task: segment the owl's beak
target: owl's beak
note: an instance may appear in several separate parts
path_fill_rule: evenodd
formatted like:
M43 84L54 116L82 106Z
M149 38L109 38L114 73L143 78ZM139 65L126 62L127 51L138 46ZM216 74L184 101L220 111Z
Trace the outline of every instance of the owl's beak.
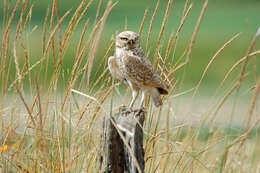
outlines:
M135 44L135 41L131 39L132 40L130 40L127 42L131 45Z

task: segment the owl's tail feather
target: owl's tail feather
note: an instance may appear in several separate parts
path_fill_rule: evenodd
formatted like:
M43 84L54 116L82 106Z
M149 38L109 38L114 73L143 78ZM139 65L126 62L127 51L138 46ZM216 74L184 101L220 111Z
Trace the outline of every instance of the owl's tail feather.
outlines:
M156 107L158 107L162 105L162 101L160 95L160 94L157 88L153 88L150 90L150 94L154 103Z

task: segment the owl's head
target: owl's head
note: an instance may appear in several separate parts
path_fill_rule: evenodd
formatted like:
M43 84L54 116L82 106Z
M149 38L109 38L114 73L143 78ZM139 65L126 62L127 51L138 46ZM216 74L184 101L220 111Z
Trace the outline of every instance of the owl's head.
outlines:
M140 46L140 39L138 34L132 31L125 31L123 32L122 32L116 36L116 45L117 47L130 49L139 48Z

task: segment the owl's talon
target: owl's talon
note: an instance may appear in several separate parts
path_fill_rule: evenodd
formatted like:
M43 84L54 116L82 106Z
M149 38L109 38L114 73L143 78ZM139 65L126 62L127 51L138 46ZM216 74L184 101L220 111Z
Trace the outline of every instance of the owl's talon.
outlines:
M128 114L134 111L132 108L129 108L125 107L125 110L122 111L122 113Z
M145 110L145 108L146 107L142 106L141 105L140 110Z

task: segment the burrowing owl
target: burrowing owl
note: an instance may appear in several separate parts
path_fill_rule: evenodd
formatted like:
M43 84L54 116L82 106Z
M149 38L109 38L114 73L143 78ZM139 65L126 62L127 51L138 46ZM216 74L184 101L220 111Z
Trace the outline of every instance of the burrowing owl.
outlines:
M141 47L140 43L140 39L138 34L132 31L124 31L116 36L116 47L114 56L109 57L108 64L109 69L113 77L118 79L129 85L132 91L132 99L130 103L130 109L132 108L135 102L140 90L141 90L142 94L141 101L141 107L142 109L145 100L146 92L150 94L152 98L154 103L157 107L163 104L160 95L163 94L165 95L168 94L168 86L159 75L154 68L149 60L145 55Z

